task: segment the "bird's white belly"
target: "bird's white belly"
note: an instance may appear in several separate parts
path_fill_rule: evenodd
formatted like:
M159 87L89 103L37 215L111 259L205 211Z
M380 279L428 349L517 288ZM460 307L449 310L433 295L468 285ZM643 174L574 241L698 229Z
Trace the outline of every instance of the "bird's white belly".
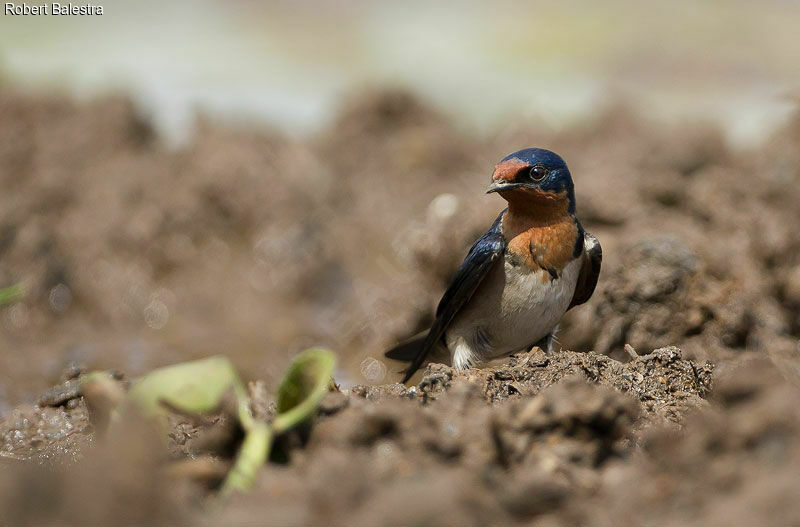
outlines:
M502 264L498 262L447 331L445 338L455 368L463 368L524 349L548 335L554 328L568 308L574 292L581 265L580 257L567 264L558 278L552 279L547 271L539 270L533 271L523 265L515 265L507 255Z

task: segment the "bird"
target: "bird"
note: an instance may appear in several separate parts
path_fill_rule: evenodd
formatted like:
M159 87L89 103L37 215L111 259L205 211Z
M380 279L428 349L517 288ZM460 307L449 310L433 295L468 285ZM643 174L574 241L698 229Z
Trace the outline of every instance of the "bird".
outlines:
M554 335L561 317L570 309L588 301L596 288L602 261L602 249L598 239L583 228L576 215L576 200L572 176L564 160L554 152L541 148L526 148L507 155L494 168L487 194L496 193L508 203L486 233L475 242L440 300L430 329L386 351L386 358L410 362L404 373L402 383L407 383L433 350L444 346L449 352L452 366L458 370L468 369L493 359L538 346L548 353L552 353Z

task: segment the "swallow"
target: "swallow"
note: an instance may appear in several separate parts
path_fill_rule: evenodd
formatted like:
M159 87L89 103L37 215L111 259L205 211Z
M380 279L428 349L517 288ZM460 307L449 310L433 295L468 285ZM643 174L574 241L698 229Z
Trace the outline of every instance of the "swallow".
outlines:
M461 370L538 345L548 353L552 352L553 337L560 319L568 310L589 300L595 289L601 268L602 250L598 240L584 229L576 216L576 202L573 181L567 165L559 155L545 149L529 148L509 154L495 166L487 193L497 193L508 203L487 232L474 243L440 301L432 325L428 331L385 352L387 358L412 362L404 372L403 383L407 382L434 348L444 346L449 351L452 367Z

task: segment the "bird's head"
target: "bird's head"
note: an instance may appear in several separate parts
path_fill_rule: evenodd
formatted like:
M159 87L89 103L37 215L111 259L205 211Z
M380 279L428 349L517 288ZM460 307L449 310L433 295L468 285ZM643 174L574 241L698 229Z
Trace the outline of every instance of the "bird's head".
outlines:
M566 212L575 214L575 199L573 183L568 167L561 157L549 150L537 148L528 148L510 154L501 160L495 167L487 193L497 192L511 205L517 205L533 211L537 208L543 209L564 208Z

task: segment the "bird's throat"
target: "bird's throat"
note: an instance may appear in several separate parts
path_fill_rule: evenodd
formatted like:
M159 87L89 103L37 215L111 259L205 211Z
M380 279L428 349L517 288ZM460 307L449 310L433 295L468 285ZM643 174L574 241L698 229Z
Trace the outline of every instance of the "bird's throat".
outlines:
M532 226L537 225L544 226L561 221L570 217L569 210L569 199L566 193L545 192L538 190L516 189L501 193L501 196L509 203L507 216L512 216L514 223L524 223Z
M507 250L521 263L533 270L546 270L545 277L559 274L566 264L572 260L575 241L578 234L578 229L574 219L568 212L566 201L562 203L558 201L547 201L534 204L509 200L509 208L503 219L502 232L508 243Z

